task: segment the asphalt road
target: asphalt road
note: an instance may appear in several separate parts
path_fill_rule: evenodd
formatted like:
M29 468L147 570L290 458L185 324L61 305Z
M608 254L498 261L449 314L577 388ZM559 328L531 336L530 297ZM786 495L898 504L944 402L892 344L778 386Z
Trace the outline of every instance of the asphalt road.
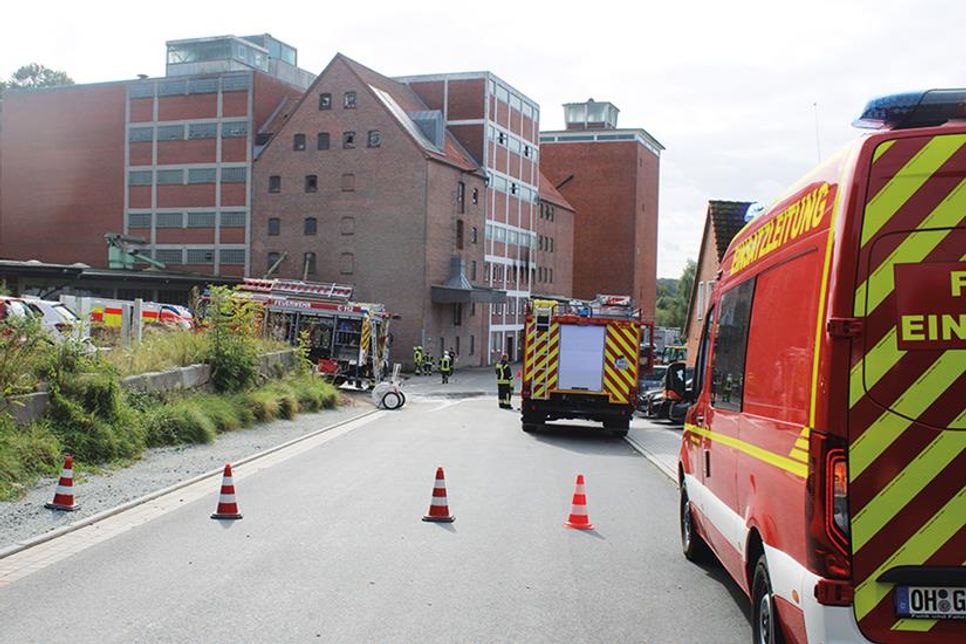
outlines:
M412 399L401 412L386 412L367 425L241 479L235 487L243 521L222 523L208 519L217 501L217 484L208 498L189 503L0 588L0 641L7 642L239 642L256 641L491 642L595 641L604 642L748 642L747 600L719 568L698 568L680 556L677 531L677 492L672 482L624 442L574 427L535 436L520 432L518 414L499 410L494 399ZM589 515L597 530L585 533L564 528L577 472L586 476ZM453 524L424 524L437 465L444 466Z

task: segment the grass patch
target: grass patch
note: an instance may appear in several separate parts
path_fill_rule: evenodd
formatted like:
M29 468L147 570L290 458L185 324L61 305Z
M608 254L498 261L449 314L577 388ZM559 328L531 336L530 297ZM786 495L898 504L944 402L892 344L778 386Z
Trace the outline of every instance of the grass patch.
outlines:
M22 428L16 426L10 416L3 414L0 418L0 501L10 501L20 497L40 476L57 473L63 463L61 459L61 445L47 423L38 423Z

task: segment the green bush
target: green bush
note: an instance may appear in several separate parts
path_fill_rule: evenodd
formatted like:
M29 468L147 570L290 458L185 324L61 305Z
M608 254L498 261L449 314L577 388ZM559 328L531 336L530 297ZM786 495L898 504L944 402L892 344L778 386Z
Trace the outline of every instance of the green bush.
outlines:
M206 414L204 406L194 399L186 399L180 401L164 405L150 412L146 421L147 443L152 446L173 445L183 443L210 443L215 439L217 432L216 423Z
M226 287L212 287L208 311L210 344L207 361L211 367L211 381L216 391L232 393L248 389L257 382L259 376L257 368L259 357L259 344L257 338L259 304L245 298L236 296Z
M24 427L17 427L10 416L6 414L0 414L0 501L10 501L20 497L29 485L42 475L56 474L63 463L61 453L61 445L47 424L39 423Z
M244 403L259 422L264 422L272 420L279 416L279 403L276 395L272 392L265 389L261 389L247 393L244 397Z

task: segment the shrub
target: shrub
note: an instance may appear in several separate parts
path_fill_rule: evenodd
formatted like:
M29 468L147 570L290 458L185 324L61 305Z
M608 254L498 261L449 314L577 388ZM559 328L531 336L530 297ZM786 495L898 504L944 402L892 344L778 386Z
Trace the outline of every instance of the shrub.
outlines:
M148 437L147 441L151 446L172 445L182 443L209 443L214 440L217 432L216 423L204 412L204 406L196 400L187 399L164 405L152 411L145 423Z
M207 361L211 367L211 380L216 391L230 393L245 390L257 382L258 372L259 344L257 340L259 304L250 300L236 296L227 287L212 287L210 303L208 307L210 344Z

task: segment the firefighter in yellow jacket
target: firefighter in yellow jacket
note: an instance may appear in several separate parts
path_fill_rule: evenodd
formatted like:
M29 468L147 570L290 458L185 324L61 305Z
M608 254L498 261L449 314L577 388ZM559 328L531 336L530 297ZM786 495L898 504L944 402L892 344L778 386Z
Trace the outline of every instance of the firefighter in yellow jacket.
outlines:
M495 366L497 378L499 403L500 408L505 409L512 409L511 401L513 386L513 377L507 354L503 354L500 362Z

